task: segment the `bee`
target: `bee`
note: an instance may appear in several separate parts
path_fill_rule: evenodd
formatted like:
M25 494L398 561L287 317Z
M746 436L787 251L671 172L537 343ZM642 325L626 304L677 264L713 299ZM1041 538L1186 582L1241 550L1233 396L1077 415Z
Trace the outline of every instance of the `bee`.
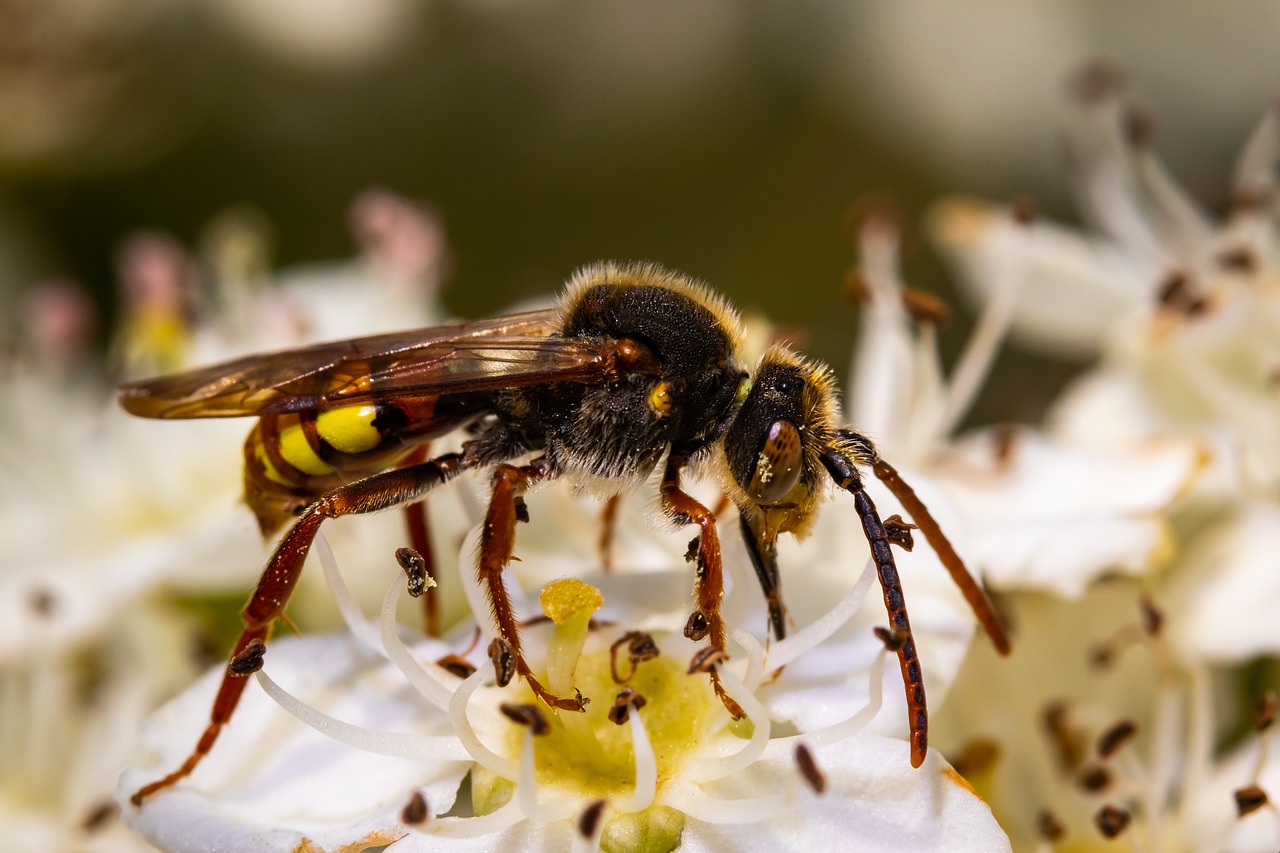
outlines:
M674 525L698 527L690 557L696 564L695 605L684 634L724 657L723 570L715 513L682 489L682 475L691 465L708 468L737 506L742 534L768 604L770 633L780 639L787 629L775 547L780 534L804 535L812 525L829 480L851 493L880 578L907 693L914 766L925 759L928 720L921 672L890 543L908 544L907 525L883 523L864 488L858 465L869 467L892 489L953 575L999 648L1009 645L992 607L926 509L864 436L840 427L831 371L779 347L769 348L752 374L738 362L743 339L737 316L724 300L693 279L655 265L599 263L576 272L556 307L510 316L329 343L243 359L123 386L120 403L132 414L153 418L258 417L244 447L246 500L266 535L288 524L242 614L243 628L221 682L205 731L181 767L133 794L134 804L190 775L231 717L299 578L306 555L323 520L412 504L467 471L486 470L492 484L475 567L491 608L500 685L518 677L548 706L570 712L583 709L583 696L557 696L541 684L524 658L517 619L501 574L512 557L525 491L550 480L565 480L607 496L636 488L661 466L659 497L662 512ZM431 440L464 427L469 433L460 450L424 459L418 453ZM735 719L744 715L711 666L705 668L717 693Z

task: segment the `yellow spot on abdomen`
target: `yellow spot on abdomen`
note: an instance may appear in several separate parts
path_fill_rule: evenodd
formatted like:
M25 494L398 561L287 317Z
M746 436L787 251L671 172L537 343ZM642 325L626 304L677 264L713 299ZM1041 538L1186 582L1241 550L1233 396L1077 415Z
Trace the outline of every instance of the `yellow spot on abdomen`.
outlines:
M254 453L258 461L261 465L266 478L278 484L290 487L298 485L290 481L278 470L272 462L264 446L259 441L254 448Z
M325 411L319 414L316 420L317 431L320 437L338 451L348 454L357 454L377 448L383 439L373 422L377 414L376 405L359 405Z
M335 469L319 457L308 440L301 424L282 429L279 433L279 447L282 458L299 471L310 476L325 476L333 473Z

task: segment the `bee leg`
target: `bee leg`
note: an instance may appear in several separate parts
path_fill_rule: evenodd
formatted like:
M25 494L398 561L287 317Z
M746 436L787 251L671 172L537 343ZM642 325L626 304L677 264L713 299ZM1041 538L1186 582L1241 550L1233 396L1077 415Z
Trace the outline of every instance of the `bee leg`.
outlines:
M601 514L601 522L602 528L598 544L601 562L601 567L604 573L611 573L613 569L613 552L612 547L617 521L617 516L622 496L616 494L608 497L604 503Z
M759 525L751 523L745 514L739 513L739 519L741 532L768 606L770 630L775 639L780 640L786 637L786 609L782 597L777 559L776 540L768 538L758 529Z
M722 656L726 653L725 630L720 610L724 589L723 569L714 513L694 498L681 490L679 482L680 471L688 463L683 455L673 450L668 457L660 487L661 505L665 515L679 525L697 524L700 528L696 552L697 569L696 578L697 607L687 623L683 634L691 640L698 641L709 637L711 647ZM716 668L708 668L713 687L734 720L744 718L745 712L724 688Z
M149 796L189 776L214 744L221 730L231 718L248 681L247 676L261 667L261 659L274 621L281 617L299 577L307 554L320 525L325 519L386 509L415 501L433 488L480 464L477 458L454 453L412 466L390 470L330 491L308 506L278 544L242 614L244 627L222 680L212 708L209 723L192 752L177 770L135 792L130 799L137 806Z
M499 638L505 644L504 655L509 655L516 675L523 678L532 691L551 707L565 710L582 711L585 701L579 693L574 699L555 696L535 678L523 655L517 620L501 574L513 557L516 524L520 517L517 501L528 488L553 474L546 458L541 458L522 468L507 464L496 465L493 474L493 489L482 532L477 571L479 580L484 584Z
M898 572L885 528L853 462L842 453L831 448L824 448L820 458L832 478L840 488L851 493L878 572L891 627L901 638L901 644L896 648L904 684L911 735L911 764L918 768L923 762L927 751L928 729L928 715L921 667L910 625Z
M439 579L436 575L434 553L427 497L404 507L405 521L412 548L421 555L425 563L425 575L438 583L426 587L421 597L423 610L424 630L427 636L437 637L441 634L439 613L440 591L438 587ZM410 456L408 464L418 464L426 460L429 453L429 443L419 448Z

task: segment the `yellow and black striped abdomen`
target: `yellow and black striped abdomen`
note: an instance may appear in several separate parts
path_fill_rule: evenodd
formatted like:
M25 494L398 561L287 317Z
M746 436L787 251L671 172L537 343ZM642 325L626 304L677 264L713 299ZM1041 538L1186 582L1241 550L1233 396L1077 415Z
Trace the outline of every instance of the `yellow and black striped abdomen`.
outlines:
M327 490L392 466L413 444L405 442L406 415L393 404L367 403L313 412L261 416L244 446L246 500L255 513L264 532L270 532Z

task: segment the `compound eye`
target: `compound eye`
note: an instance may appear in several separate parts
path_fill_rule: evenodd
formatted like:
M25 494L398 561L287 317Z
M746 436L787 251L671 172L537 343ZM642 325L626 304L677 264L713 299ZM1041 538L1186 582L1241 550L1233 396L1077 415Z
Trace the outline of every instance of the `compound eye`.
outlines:
M771 423L766 440L758 456L752 479L747 491L752 499L763 505L772 505L781 502L799 481L802 465L802 445L798 429L789 421L780 419Z

